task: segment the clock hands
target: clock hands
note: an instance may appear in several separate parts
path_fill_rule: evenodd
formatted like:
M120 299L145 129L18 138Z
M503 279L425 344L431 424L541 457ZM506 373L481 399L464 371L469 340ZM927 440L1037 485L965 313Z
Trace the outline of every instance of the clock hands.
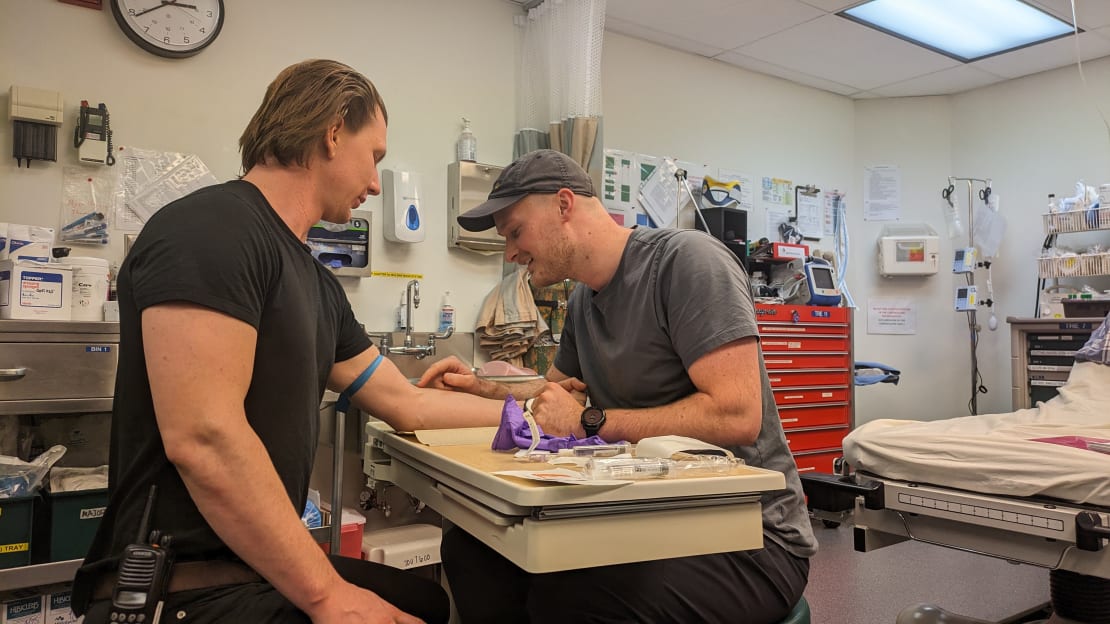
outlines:
M177 0L160 0L160 4L156 6L146 9L134 14L133 17L138 17L166 6L176 6L191 9L195 11L198 10L195 5L183 4L178 3Z

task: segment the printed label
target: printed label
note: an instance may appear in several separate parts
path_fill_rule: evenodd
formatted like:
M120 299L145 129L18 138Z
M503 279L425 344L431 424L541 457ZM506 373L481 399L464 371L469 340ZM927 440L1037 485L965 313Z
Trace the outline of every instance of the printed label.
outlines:
M29 548L29 542L22 543L0 544L0 554L7 554L21 552L27 552Z
M24 271L21 276L20 283L20 306L36 308L62 308L62 291L63 275L30 271Z
M95 353L110 353L112 348L107 345L86 345L86 352Z
M81 509L79 513L79 519L84 520L101 518L104 514L106 507L97 507L93 508Z

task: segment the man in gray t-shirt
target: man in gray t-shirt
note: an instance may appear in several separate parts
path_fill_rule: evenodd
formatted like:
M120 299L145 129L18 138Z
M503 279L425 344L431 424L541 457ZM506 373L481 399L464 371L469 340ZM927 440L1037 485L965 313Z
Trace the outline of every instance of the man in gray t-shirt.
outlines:
M784 436L760 352L755 315L746 274L735 256L716 239L697 231L625 229L614 222L595 195L590 177L571 158L551 150L540 150L521 157L502 172L485 203L457 217L461 227L475 232L494 227L506 238L505 260L526 265L534 286L547 286L569 277L581 283L571 296L559 349L547 378L561 385L549 384L532 405L536 420L547 434L635 441L652 436L679 434L727 447L749 464L785 473L787 488L763 496L764 547L760 549L536 575L527 574L457 528L444 535L443 561L462 621L574 622L578 621L719 622L777 623L784 618L800 598L808 576L808 558L817 551L795 465ZM483 394L490 389L453 363L434 364L421 381ZM592 403L585 409L569 390L581 389L583 383Z

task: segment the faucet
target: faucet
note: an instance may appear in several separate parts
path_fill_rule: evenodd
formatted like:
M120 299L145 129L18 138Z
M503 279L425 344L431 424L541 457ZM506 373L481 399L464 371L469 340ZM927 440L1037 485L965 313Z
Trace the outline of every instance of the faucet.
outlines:
M367 332L368 337L380 339L379 350L388 355L413 355L419 360L436 353L436 341L450 338L453 334L454 328L449 326L443 334L429 333L427 345L414 345L412 313L413 309L419 306L420 300L420 292L419 281L414 279L409 281L406 287L406 312L405 335L401 346L391 346L392 335L388 332Z

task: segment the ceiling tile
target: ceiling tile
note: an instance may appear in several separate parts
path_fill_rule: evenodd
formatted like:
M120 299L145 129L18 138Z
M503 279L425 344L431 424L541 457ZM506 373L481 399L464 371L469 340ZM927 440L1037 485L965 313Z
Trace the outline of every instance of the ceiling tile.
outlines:
M1076 16L1080 27L1086 30L1090 30L1110 26L1110 4L1104 0L1078 0L1076 4ZM1071 0L1029 0L1029 4L1039 7L1071 24L1072 20L1072 7Z
M827 80L865 90L957 66L958 61L834 15L827 15L745 46L737 47L736 52L811 76L819 76Z
M793 82L843 95L852 95L860 90L851 86L841 84L818 77L812 76L775 65L743 55L734 51L727 51L714 58L727 63L764 74L779 77Z
M1021 49L975 62L970 65L991 73L1008 78L1014 78L1053 69L1075 63L1075 44L1074 35ZM1087 61L1102 57L1110 54L1110 27L1079 34L1079 47L1082 60Z
M734 48L825 15L825 13L799 0L686 0L680 3L669 0L607 0L606 17L614 17L658 31L723 49Z
M952 94L1007 80L1004 78L970 66L961 65L953 68L943 70L900 82L871 89L870 91L884 97L907 97Z
M607 16L605 26L607 30L638 38L671 48L707 57L713 57L724 51L720 48L713 47L698 41L690 41L674 35L653 30L640 25Z
M835 13L854 5L860 3L860 0L801 0L805 3L822 10Z

